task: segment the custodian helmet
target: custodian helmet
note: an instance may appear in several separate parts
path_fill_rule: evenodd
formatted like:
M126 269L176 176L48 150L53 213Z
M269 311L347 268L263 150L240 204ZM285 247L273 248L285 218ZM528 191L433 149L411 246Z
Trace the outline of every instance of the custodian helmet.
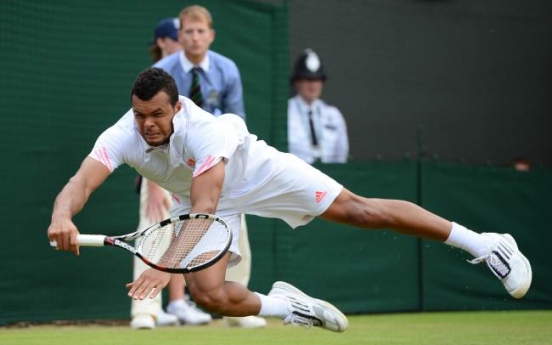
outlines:
M299 57L296 62L291 80L292 83L298 80L304 79L319 80L325 81L327 77L325 73L320 59L316 53L311 49L306 49Z

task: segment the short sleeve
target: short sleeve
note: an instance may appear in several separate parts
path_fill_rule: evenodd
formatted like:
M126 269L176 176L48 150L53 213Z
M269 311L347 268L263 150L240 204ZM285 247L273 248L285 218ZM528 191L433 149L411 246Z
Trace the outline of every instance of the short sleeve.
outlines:
M209 121L203 123L192 131L193 135L188 137L189 141L186 147L187 152L195 162L193 177L197 177L224 159L226 160L230 158L238 146L238 138L232 135L233 132L225 130L217 121Z
M110 172L112 172L123 163L123 158L122 149L120 144L116 139L118 135L118 131L116 127L111 127L102 133L96 142L92 150L89 155L92 158L100 162L108 168Z

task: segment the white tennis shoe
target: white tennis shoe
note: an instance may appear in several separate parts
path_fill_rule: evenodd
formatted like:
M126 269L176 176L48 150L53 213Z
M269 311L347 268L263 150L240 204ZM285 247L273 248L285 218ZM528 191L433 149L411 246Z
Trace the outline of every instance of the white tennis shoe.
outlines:
M156 326L176 326L180 325L179 318L175 315L167 313L161 308L160 309L156 318Z
M210 323L212 321L212 317L210 314L206 313L198 308L195 303L191 302L185 295L185 299L184 303L173 304L169 304L167 308L167 313L171 314L176 315L181 322L187 325L202 325Z
M284 319L284 324L290 324L308 327L319 327L336 332L344 332L348 327L348 321L345 315L340 312L337 308L328 302L310 297L290 284L283 282L276 282L267 296L285 299L288 302L290 314Z
M489 237L495 242L489 247L489 252L468 262L475 264L485 261L495 276L499 278L510 295L516 298L521 298L528 292L532 279L532 273L531 266L527 258L520 252L514 239L510 234L484 233L480 235Z

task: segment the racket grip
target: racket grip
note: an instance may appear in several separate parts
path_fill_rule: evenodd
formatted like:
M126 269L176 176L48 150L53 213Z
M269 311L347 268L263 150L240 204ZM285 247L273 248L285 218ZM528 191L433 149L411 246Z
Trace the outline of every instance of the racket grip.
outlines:
M80 246L104 246L104 241L106 237L107 236L101 235L94 235L81 234L77 235L77 240ZM50 241L50 246L56 248L57 248L57 242L55 241Z

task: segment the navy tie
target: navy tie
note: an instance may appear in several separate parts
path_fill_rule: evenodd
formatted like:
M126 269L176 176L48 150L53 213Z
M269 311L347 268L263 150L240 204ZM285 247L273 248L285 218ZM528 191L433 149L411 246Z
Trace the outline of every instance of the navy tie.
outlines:
M192 70L192 82L190 90L189 98L197 105L200 107L203 105L203 96L201 90L199 76L200 67L194 67Z
M311 138L311 144L314 146L318 146L318 140L317 138L313 120L313 117L312 110L309 110L308 115L309 119L309 123Z

